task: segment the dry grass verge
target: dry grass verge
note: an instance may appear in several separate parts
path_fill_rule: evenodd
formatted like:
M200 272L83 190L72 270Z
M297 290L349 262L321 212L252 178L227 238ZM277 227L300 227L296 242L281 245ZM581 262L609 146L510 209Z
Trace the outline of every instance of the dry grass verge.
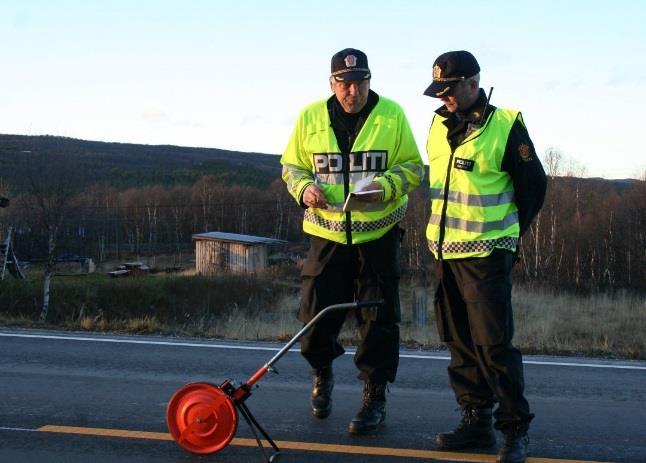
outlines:
M37 323L40 282L19 282L6 280L0 283L0 326L61 327L67 329L90 331L114 331L134 333L154 333L248 340L276 340L286 342L302 327L295 316L299 302L298 282L295 278L239 277L230 275L212 279L183 276L159 276L125 280L109 280L100 276L78 280L58 280L53 288L53 316L48 325ZM514 343L526 353L589 355L638 359L646 359L646 300L638 295L628 293L587 295L559 294L550 291L516 287L513 294L516 331ZM400 325L402 344L423 349L443 347L436 333L432 301L432 289L403 283L401 290L402 321ZM357 336L351 320L340 334L344 344L356 344Z
M646 352L646 298L623 292L614 295L604 294L584 295L558 294L548 291L532 291L520 288L515 291L514 298L516 333L515 343L525 351L539 353L580 353L589 355L618 356L629 358L645 358Z

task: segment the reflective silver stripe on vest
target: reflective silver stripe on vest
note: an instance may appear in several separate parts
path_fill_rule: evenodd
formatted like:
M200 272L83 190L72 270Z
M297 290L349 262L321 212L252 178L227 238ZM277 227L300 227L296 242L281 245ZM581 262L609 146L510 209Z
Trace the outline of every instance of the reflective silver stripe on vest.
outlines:
M518 223L518 212L512 212L502 219L497 221L483 222L471 221L447 216L445 224L446 227L469 232L484 233L494 230L503 230L513 225ZM434 225L440 226L441 216L438 214L432 214L429 222Z
M336 185L342 185L344 182L343 173L331 173L329 174L316 174L316 177L319 183L323 184Z
M448 201L465 205L485 207L494 206L511 203L514 199L514 195L512 191L498 194L489 194L483 195L471 194L454 191L449 191L448 197ZM431 188L431 199L438 200L443 200L443 189L439 188Z
M477 252L490 252L497 248L513 250L517 247L518 239L514 237L504 237L499 239L491 240L456 242L444 242L442 248L442 253L463 254ZM438 241L428 241L429 249L433 252L438 252Z
M399 222L404 218L407 207L405 203L399 208L386 216L374 221L364 222L353 221L351 225L351 232L366 232L375 231L389 226ZM345 232L345 221L336 221L325 219L313 213L309 209L305 211L304 220L331 231L336 232Z
M294 191L297 185L304 179L313 179L312 174L308 171L291 164L284 164L282 168L282 177L284 178L288 176L286 181L287 183L287 187L289 191Z
M375 174L374 172L353 172L355 173L350 173L349 178L349 180L351 184L355 184L365 179L366 178L373 178Z
M411 188L410 183L406 174L405 170L412 172L416 176L421 179L423 178L425 173L423 166L419 166L411 163L404 163L397 165L393 166L390 170L391 174L396 175L400 178L401 184L402 194L409 192Z
M320 184L338 185L342 185L344 182L344 175L341 173L319 174L316 174L317 179ZM358 173L350 173L349 180L351 184L355 184L361 180L368 177L373 177L375 173L373 172L362 172Z

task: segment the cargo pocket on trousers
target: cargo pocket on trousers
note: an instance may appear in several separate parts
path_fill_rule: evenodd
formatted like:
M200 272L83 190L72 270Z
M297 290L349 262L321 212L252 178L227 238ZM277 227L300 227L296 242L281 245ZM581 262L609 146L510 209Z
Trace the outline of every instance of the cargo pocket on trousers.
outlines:
M444 300L444 293L441 285L438 285L435 294L433 302L438 335L442 342L448 342L452 340L452 338L449 333L450 332L446 323L447 318L446 313L446 306Z
M466 284L464 288L464 299L466 304L473 341L476 345L487 346L505 344L511 341L513 334L513 320L511 304L511 285L501 280L489 281L485 280Z
M329 263L333 256L337 245L338 244L316 236L310 236L310 246L306 258L303 263L301 271L301 277L315 277L321 274L326 265Z

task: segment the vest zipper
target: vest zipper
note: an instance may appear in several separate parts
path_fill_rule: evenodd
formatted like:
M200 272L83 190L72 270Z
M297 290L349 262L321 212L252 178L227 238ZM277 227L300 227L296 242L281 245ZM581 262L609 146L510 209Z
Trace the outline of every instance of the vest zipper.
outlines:
M438 256L438 260L441 261L443 260L443 252L442 250L445 233L446 214L448 203L449 186L451 173L451 169L456 148L451 147L451 153L448 164L443 196L443 202L441 215L439 227Z
M343 168L344 190L344 196L346 199L349 194L349 153L344 153L342 157ZM351 212L347 210L345 218L346 219L345 224L346 224L345 229L346 235L347 245L352 245L352 233ZM352 145L349 146L352 147Z

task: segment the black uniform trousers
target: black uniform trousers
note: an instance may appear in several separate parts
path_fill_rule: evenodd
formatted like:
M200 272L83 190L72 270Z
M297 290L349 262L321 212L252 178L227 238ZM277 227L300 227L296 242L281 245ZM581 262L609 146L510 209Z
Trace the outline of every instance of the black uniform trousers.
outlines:
M434 301L439 336L447 345L452 358L448 368L450 382L460 406L470 405L479 408L488 408L498 401L498 406L494 414L497 429L514 427L527 429L533 416L529 410L529 405L523 394L524 388L524 378L521 352L511 344L514 329L511 299L513 253L497 249L490 256L483 258L451 259L438 262L441 278Z
M378 383L394 382L399 360L399 326L400 316L399 293L400 261L400 228L396 226L380 238L373 241L356 245L344 245L313 236L310 240L310 248L302 272L302 297L298 318L305 323L311 320L316 314L329 305L364 300L384 300L383 307L357 310L354 314L357 320L360 339L354 359L361 379ZM334 359L345 352L337 339L347 315L343 311L329 313L301 338L301 353L314 369L331 364Z

